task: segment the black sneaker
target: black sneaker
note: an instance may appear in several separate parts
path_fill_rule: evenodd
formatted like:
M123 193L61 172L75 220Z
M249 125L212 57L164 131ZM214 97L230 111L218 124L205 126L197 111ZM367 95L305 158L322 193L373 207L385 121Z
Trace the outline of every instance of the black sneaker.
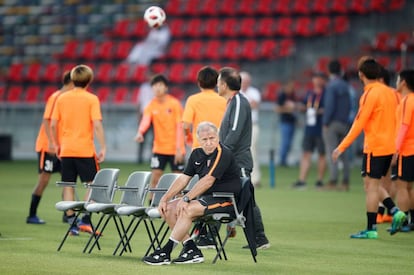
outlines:
M184 248L181 252L178 258L174 259L172 262L176 264L185 264L196 263L200 263L204 262L204 258L202 252L198 249L188 248Z
M299 190L301 190L305 189L307 185L306 184L306 183L302 181L299 181L295 182L292 186L292 188Z
M322 181L317 181L315 185L315 188L319 188L317 189L322 188L324 187L324 185Z
M215 249L215 244L214 240L210 237L208 237L204 235L200 235L197 241L196 242L197 247L200 249Z
M150 265L166 265L171 263L170 256L163 252L158 248L155 252L148 256L143 257L143 262Z

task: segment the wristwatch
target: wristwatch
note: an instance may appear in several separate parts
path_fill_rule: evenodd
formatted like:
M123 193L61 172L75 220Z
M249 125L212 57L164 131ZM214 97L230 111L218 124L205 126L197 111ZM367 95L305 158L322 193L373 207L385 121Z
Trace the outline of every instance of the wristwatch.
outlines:
M189 203L191 201L189 197L185 195L186 196L182 196L184 197L182 198L184 202Z

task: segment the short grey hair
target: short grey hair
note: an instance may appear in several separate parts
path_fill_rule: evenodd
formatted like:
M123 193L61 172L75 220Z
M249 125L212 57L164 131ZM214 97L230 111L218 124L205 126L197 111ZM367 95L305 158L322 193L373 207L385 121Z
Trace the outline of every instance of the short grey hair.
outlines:
M211 130L216 134L218 134L218 128L211 122L207 121L203 121L202 123L201 121L197 127L197 132L196 130L197 137L199 137L201 132Z

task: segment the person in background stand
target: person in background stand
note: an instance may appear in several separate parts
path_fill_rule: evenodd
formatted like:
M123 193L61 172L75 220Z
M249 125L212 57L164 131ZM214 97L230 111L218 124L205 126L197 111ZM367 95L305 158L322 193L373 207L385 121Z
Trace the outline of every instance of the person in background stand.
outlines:
M242 71L240 74L242 80L241 84L241 88L240 92L248 99L252 112L252 133L251 150L253 161L253 169L251 175L251 180L254 187L259 187L260 185L261 174L260 167L260 163L258 157L257 146L258 138L260 133L259 122L259 108L261 100L261 94L259 90L251 85L251 77L248 72Z
M307 92L303 104L299 104L299 110L306 113L306 123L302 145L303 153L300 164L299 180L293 184L292 188L301 189L307 187L306 180L311 165L313 152L316 148L318 152L318 178L315 187L318 188L323 188L323 179L325 174L326 166L325 147L322 135L322 117L324 109L324 97L326 81L327 78L325 74L319 73L312 76L313 89Z
M220 130L219 134L221 143L232 151L237 163L241 170L241 177L249 177L253 167L253 162L250 149L251 145L252 126L251 111L250 105L247 99L240 94L241 84L241 78L239 73L235 69L228 67L220 68L217 84L219 94L227 100L227 108L220 126ZM256 241L257 249L266 249L271 246L265 234L261 213L256 201L253 211L254 211L256 234ZM234 234L233 228L227 228L230 235ZM242 248L249 248L248 244Z
M280 156L279 165L283 167L288 167L288 156L292 146L295 131L296 119L295 110L296 112L296 102L294 82L290 81L285 85L284 89L280 91L277 101L275 110L280 116L279 122L280 128L281 137L280 148Z
M44 224L45 221L37 217L37 210L43 193L49 182L52 173L61 172L61 164L56 151L54 151L53 143L53 139L50 127L50 123L51 117L56 100L61 94L73 88L73 84L70 78L70 71L68 71L63 74L62 81L63 85L60 90L53 93L48 99L44 110L43 119L36 141L36 151L38 155L38 171L39 175L37 184L33 191L31 201L29 212L29 215L25 221L29 224Z

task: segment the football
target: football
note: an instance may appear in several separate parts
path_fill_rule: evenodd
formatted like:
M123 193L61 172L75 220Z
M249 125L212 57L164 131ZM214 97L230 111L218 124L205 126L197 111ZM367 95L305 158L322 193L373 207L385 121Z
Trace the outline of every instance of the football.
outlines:
M164 24L164 23L166 19L166 15L163 9L157 6L151 6L146 9L144 15L144 19L150 28L157 28Z

